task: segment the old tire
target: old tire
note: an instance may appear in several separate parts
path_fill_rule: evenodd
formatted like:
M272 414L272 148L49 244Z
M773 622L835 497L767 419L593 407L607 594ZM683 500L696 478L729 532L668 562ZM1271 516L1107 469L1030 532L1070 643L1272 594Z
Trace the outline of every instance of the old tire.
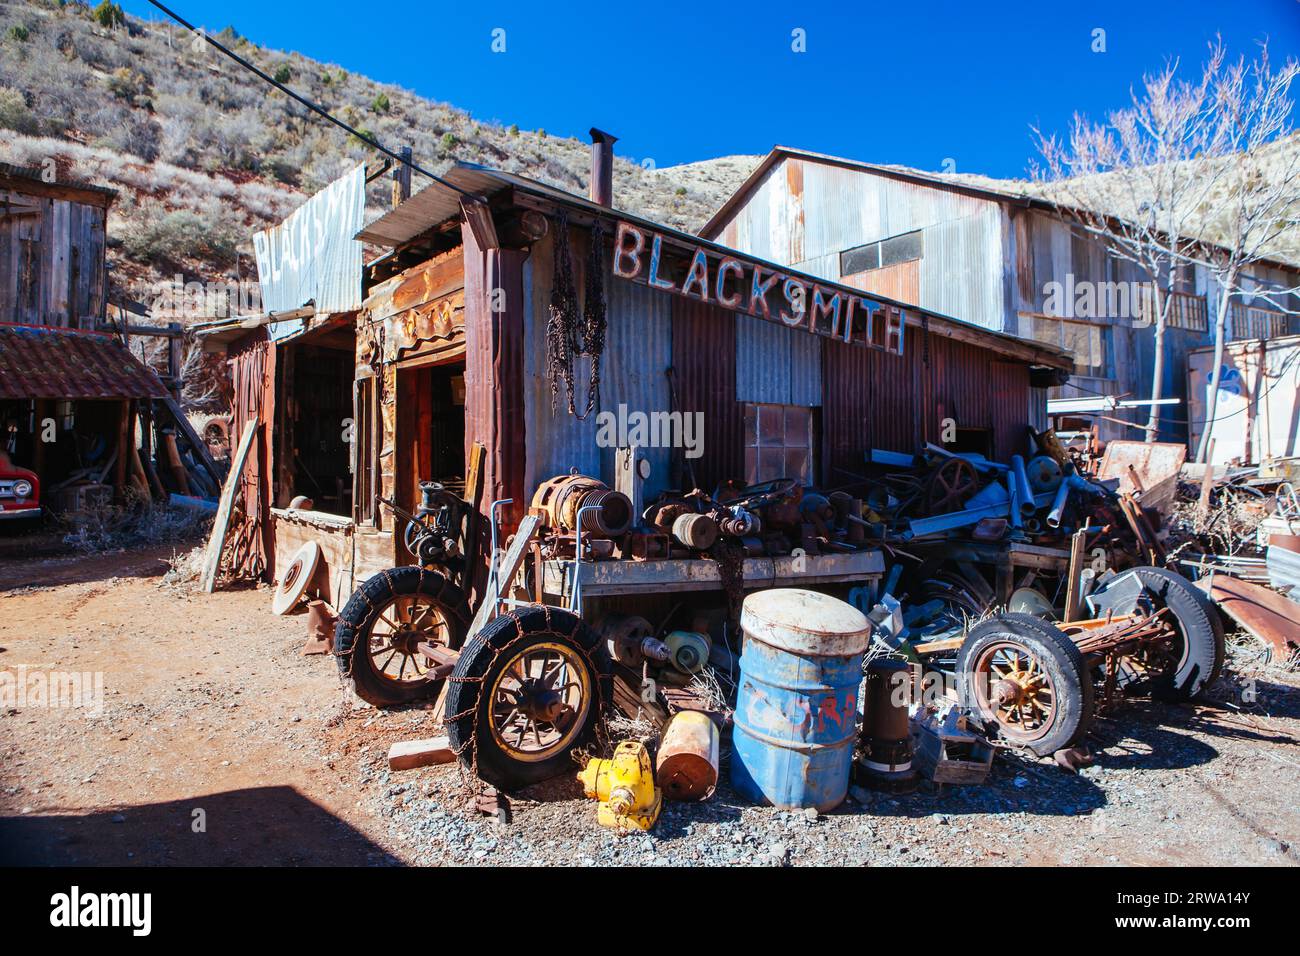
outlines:
M463 593L441 574L415 565L381 572L366 580L347 602L337 621L333 648L343 677L351 680L358 697L378 707L392 706L436 696L443 683L426 677L427 663L415 647L424 639L456 649L465 641L469 611Z
M1079 742L1087 732L1094 712L1094 690L1082 655L1072 640L1051 623L1024 614L1003 614L975 625L959 651L956 668L959 700L973 711L975 717L1007 742L1043 757ZM1001 706L996 693L1002 685L1015 685L1017 697ZM1029 675L1022 684L1020 676Z
M534 605L497 617L468 642L451 677L446 706L448 734L453 751L484 781L504 791L515 790L577 769L572 753L591 742L608 696L608 664L596 633L577 616L563 609Z
M1192 699L1218 678L1225 660L1225 632L1218 610L1208 596L1183 576L1164 568L1139 566L1116 576L1090 598L1096 612L1131 613L1145 604L1154 608L1167 607L1172 617L1177 637L1173 651L1173 665L1151 677L1149 683L1152 696L1162 700L1183 701ZM1120 687L1133 687L1142 683L1133 668L1121 664L1117 682ZM1140 584L1140 588L1125 580L1130 574Z

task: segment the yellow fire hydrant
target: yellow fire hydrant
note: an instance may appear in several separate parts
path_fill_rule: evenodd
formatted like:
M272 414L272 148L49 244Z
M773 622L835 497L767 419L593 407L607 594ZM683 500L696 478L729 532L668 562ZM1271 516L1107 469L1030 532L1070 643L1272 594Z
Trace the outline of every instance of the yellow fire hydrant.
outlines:
M598 823L611 828L649 830L656 821L662 807L662 792L654 785L652 761L644 745L636 741L623 741L618 744L612 759L591 759L577 775L587 797L599 799Z

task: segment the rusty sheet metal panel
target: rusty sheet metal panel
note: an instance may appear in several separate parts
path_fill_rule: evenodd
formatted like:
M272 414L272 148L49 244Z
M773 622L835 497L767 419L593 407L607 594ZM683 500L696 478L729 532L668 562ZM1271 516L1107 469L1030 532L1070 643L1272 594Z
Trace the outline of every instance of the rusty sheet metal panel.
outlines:
M547 364L546 331L553 280L554 234L552 230L543 241L535 243L523 269L523 296L529 310L523 326L522 373L526 450L522 482L528 500L543 481L576 468L582 474L598 475L602 466L596 439L596 412L581 422L569 414L562 385L553 413ZM585 359L574 361L575 405L581 400L580 410L585 407L588 365ZM602 362L602 375L610 363Z
M525 254L515 250L479 249L472 229L463 224L466 364L465 453L468 462L475 440L485 446L484 503L511 497L514 504L502 511L502 522L510 529L518 523L528 505L525 496L525 465L528 440L524 358L526 330L539 324L529 320L530 303L525 300L524 273ZM496 289L504 290L502 311L494 311L491 307Z
M916 450L920 441L919 384L916 367L920 354L918 330L908 329L904 360L875 350L847 348L826 348L823 352L823 408L822 481L829 486L844 483L863 473L865 452L873 447L910 453Z
M0 399L98 399L161 398L168 394L154 372L140 362L115 338L106 334L51 327L0 324Z
M822 348L847 347L812 336L753 317L738 315L736 319L736 399L740 401L813 407L822 404Z
M629 412L666 412L671 410L670 392L666 371L672 363L672 296L636 284L614 280L607 271L606 280L608 329L601 373L600 410L618 415L620 403ZM647 448L642 454L650 464L651 472L644 485L646 501L670 486L671 448ZM614 446L600 449L600 477L613 487L615 478Z
M692 462L702 487L709 491L721 479L743 476L743 408L736 400L735 332L736 318L734 312L675 296L672 302L672 352L678 387L678 400L683 411L703 412L705 438L702 457ZM876 355L896 361L896 357L872 350L852 348L843 350Z

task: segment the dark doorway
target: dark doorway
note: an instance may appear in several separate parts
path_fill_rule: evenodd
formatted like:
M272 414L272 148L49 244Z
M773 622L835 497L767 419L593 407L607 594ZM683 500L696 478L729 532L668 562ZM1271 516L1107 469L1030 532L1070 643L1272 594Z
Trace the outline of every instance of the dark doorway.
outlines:
M453 362L398 370L398 413L397 432L398 456L397 499L402 508L413 512L419 503L419 482L428 480L437 481L459 494L463 493L465 477L465 409L464 362Z

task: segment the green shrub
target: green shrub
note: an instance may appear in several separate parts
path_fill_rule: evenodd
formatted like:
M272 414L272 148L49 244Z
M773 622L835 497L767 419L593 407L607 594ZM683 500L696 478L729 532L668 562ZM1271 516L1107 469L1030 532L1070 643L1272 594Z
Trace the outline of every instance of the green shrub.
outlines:
M277 83L283 84L287 84L290 80L292 76L292 72L290 68L287 64L283 64L274 71L273 77Z
M0 128L10 129L20 133L34 134L39 131L40 123L28 106L22 92L6 87L0 87Z
M371 105L372 111L376 113L388 113L391 108L390 99L382 92L375 97Z
M513 137L519 136L519 128L517 124L511 124L508 130L509 134Z
M125 24L125 15L120 5L110 0L101 0L98 6L93 9L92 18L101 26L110 30Z
M447 131L441 139L441 148L444 153L450 152L456 147L458 140L454 133Z
M27 28L19 23L10 28L7 35L11 39L20 42L26 42L29 38L29 32Z
M201 258L225 262L233 261L239 239L237 228L216 214L206 214L186 208L168 211L155 210L153 215L146 214L143 220L132 224L124 236L124 246L132 257L160 264L178 263L187 258Z

